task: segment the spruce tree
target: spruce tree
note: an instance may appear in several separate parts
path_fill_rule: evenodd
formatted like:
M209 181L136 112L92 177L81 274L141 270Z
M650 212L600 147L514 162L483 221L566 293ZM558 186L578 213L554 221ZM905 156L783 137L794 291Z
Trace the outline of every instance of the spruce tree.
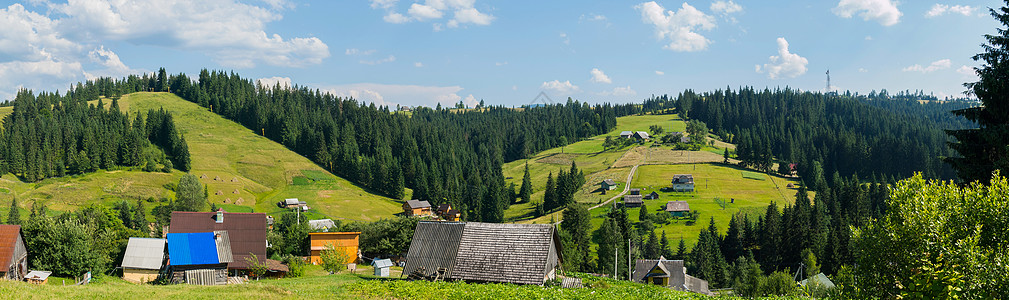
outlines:
M530 175L528 163L526 163L521 187L520 188L519 197L523 203L527 203L531 200L532 188L531 176Z
M681 236L679 243L677 247L677 251L673 259L677 260L681 260L685 259L685 256L687 252L687 250L684 239Z
M667 236L665 230L663 230L661 235L660 242L660 251L662 256L667 259L673 259L675 254L673 252Z
M547 213L556 207L557 196L556 194L557 190L555 182L552 173L548 174L548 178L544 192L544 197L542 202L544 209Z
M657 237L654 231L650 231L649 236L647 240L644 245L644 249L643 254L645 259L658 259L661 254L661 248Z
M17 198L18 197L14 196L8 214L6 224L17 225L21 225L21 220L20 216L19 207L17 203Z
M639 210L639 216L638 214L639 220L639 222L642 222L646 220L649 220L649 216L648 218L649 213L645 204L642 204L642 205Z

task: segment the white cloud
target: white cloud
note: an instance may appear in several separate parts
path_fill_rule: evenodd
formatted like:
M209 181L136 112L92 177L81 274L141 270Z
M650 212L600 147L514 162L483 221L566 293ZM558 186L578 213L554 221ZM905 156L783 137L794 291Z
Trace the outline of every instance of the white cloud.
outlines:
M226 0L155 0L133 1L91 0L77 0L62 4L52 5L51 9L65 16L58 20L59 31L76 40L103 40L124 41L141 45L164 46L186 50L202 52L226 67L249 68L261 63L279 66L302 66L318 64L330 55L328 46L317 37L298 37L286 39L277 34L268 34L265 30L266 24L283 18L277 12L257 6Z
M831 10L837 15L843 18L850 18L857 14L867 21L871 20L876 21L885 26L891 26L897 24L902 14L897 7L896 1L886 0L840 0L837 6Z
M562 32L559 35L559 36L562 40L564 44L569 45L570 43L570 39L566 33Z
M352 97L360 101L373 103L380 105L394 106L397 104L413 106L427 106L432 107L439 103L443 105L454 105L461 100L465 102L473 99L474 103L466 103L472 106L479 101L471 94L465 98L458 94L464 89L459 86L434 86L404 85L369 83L350 84L329 86L319 86L320 90L342 97Z
M271 9L276 10L294 9L296 6L295 4L290 2L286 0L261 0L265 3L271 7Z
M360 60L359 63L363 64L372 65L376 65L390 62L394 62L396 60L396 56L390 55L387 57L382 59L374 60Z
M261 78L256 80L257 83L267 88L271 88L279 84L283 88L289 88L292 86L290 77L270 77L268 78Z
M974 14L978 9L977 7L973 7L965 5L955 5L951 6L937 3L927 12L925 13L925 17L930 18L941 16L947 13L958 14L965 16L970 16Z
M713 17L707 15L684 2L677 12L667 11L660 5L653 1L640 4L634 7L641 12L642 22L653 26L657 38L661 40L668 39L669 43L663 49L681 52L689 52L706 50L711 41L695 31L702 30L712 30L715 26L715 21Z
M974 68L964 65L963 65L955 71L958 73L967 76L972 76L976 77L977 75L974 69Z
M725 14L730 14L740 12L744 9L740 6L732 1L716 1L711 4L710 8L714 13Z
M860 68L859 67L858 72L863 73L867 73L868 71L868 70L864 68Z
M587 15L582 14L579 18L579 20L594 21L606 21L607 17L603 15L599 15L591 13Z
M553 81L543 82L541 86L541 89L553 91L559 94L569 94L574 93L580 91L580 88L569 81L560 82L558 79Z
M103 69L93 69L84 72L85 78L91 80L101 77L110 77L121 78L133 74L143 73L143 70L136 70L129 67L124 64L116 53L111 50L107 49L103 46L100 47L89 52L88 54L89 60L99 66L103 66Z
M657 71L654 71L656 75L660 75L661 76L665 74L665 72L656 70Z
M868 35L864 38L866 41L870 41L873 40L873 37Z
M462 100L464 104L468 107L474 107L478 105L479 103L479 101L471 94L470 94Z
M369 55L373 54L377 51L375 50L361 50L354 48L350 48L345 50L345 55Z
M495 66L501 66L508 65L508 62L495 62Z
M471 24L484 26L489 25L495 20L494 16L480 11L475 8L475 0L425 0L422 5L420 2L410 4L405 15L396 11L397 0L371 0L371 8L385 10L386 14L383 18L385 22L397 24L412 22L433 22L432 27L434 31L440 31L446 28L457 28L464 25ZM452 18L445 18L451 13ZM444 23L440 22L445 19Z
M625 87L617 87L610 91L605 91L597 94L603 96L612 96L616 97L633 96L637 94L630 86Z
M768 57L770 62L762 66L756 65L756 72L760 73L767 72L769 79L790 78L794 78L803 74L807 71L808 60L794 53L789 53L789 44L785 38L781 37L777 38L778 50L778 55Z
M596 68L594 68L589 72L592 76L590 80L591 82L600 83L608 83L606 84L612 83L612 80L602 71Z
M424 67L423 63L421 62L415 62L414 65L416 67L421 68L419 67Z
M926 68L919 64L915 64L902 69L903 72L920 72L924 74L929 73L940 70L949 69L952 65L950 59L943 59L930 63Z

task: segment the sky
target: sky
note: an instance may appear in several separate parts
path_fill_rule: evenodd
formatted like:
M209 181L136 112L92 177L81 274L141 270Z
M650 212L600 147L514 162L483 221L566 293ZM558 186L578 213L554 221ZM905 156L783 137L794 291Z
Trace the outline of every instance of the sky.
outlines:
M379 105L430 106L460 103L514 106L572 98L591 103L628 103L663 94L675 95L688 88L700 92L745 86L825 91L829 69L831 90L858 92L920 90L940 97L964 95L963 83L977 80L971 56L980 51L984 34L993 34L1000 25L988 14L988 8L1005 4L998 1L904 1L882 0L781 1L573 1L415 0L307 1L285 0L74 0L66 1L32 0L0 4L0 100L11 99L20 88L64 92L73 83L99 77L116 77L153 72L164 66L170 74L185 73L194 77L202 69L233 71L261 83L305 86Z

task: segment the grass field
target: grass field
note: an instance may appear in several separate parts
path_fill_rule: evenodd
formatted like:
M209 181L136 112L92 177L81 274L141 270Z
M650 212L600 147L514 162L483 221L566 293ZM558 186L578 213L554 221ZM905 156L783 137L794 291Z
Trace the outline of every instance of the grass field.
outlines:
M131 117L155 109L163 108L173 114L179 130L185 136L190 148L193 169L191 173L199 177L201 182L208 185L209 201L226 209L272 213L285 212L274 204L285 198L297 198L307 202L316 215L364 221L372 221L391 216L400 211L400 204L388 198L375 195L341 178L334 176L307 159L239 125L169 93L135 93L123 97L119 102L121 109L129 112ZM72 177L48 179L38 183L22 183L13 176L8 175L0 179L0 188L10 189L13 193L0 193L0 212L5 215L11 199L16 192L22 208L29 208L32 200L42 200L52 209L67 211L93 202L110 203L124 199L174 197L173 193L164 188L165 184L178 181L182 174L179 170L169 174L126 170L104 171ZM109 106L112 101L103 101Z
M13 111L13 106L7 106L3 107L0 107L0 119L2 119L7 115L11 114Z

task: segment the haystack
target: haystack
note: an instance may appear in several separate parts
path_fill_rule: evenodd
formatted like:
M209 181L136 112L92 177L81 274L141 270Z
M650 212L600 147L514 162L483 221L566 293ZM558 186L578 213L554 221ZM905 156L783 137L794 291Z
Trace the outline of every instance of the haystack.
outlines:
M235 202L236 205L240 205L244 203L244 199L240 197L241 198L238 198Z
M231 200L230 198L227 198L223 200L223 203L228 204L232 201Z
M224 195L223 191L219 190L214 194L217 195Z
M233 177L231 180L231 182L239 182L238 178L237 177Z
M217 176L213 179L216 181L220 181L222 179L218 176Z
M235 189L233 192L233 194L239 194L240 193L238 189Z
M794 184L790 183L785 187L789 188L793 188L795 187Z
M209 177L205 174L202 174L200 177L200 179L206 179Z

